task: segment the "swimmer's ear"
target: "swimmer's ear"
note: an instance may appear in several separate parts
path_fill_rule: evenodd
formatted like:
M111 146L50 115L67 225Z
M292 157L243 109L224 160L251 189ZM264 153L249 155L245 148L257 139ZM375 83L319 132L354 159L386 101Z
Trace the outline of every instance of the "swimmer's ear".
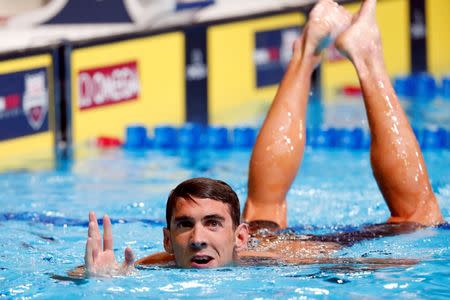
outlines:
M164 242L164 248L167 253L172 254L173 254L173 249L171 244L170 233L169 229L167 228L163 228Z
M235 231L235 245L236 251L242 251L247 249L247 245L249 238L249 227L247 223L241 223L237 228Z

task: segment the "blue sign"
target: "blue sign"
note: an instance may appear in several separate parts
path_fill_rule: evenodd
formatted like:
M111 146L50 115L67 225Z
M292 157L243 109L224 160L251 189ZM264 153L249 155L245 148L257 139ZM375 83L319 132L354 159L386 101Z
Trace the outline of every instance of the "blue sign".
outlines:
M255 33L255 40L254 61L256 69L256 83L257 87L263 87L276 84L280 82L292 55L292 47L294 42L300 34L301 27L295 26L297 27L288 27L265 31L260 31Z
M47 68L38 68L14 73L0 74L0 141L47 131L49 130L48 119L48 112L49 102L48 87Z
M62 10L50 19L45 22L45 24L69 24L92 23L131 23L132 19L128 13L124 1L120 0L110 0L106 1L92 0L68 0Z

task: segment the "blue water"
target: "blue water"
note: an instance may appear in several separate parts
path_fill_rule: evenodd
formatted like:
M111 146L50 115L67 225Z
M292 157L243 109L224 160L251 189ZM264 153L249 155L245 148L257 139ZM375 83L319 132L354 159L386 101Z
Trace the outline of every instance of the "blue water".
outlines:
M83 148L85 155L76 161L61 163L51 168L36 170L19 170L0 173L0 298L24 299L35 298L47 299L162 298L178 299L199 297L206 298L255 299L380 298L447 299L450 295L450 226L423 229L413 233L362 242L338 252L335 257L409 258L418 260L417 264L407 267L388 267L376 269L363 265L320 265L245 267L232 267L209 270L188 270L155 267L142 269L134 276L106 279L66 280L66 271L83 263L88 211L93 210L100 216L106 212L112 217L116 256L121 262L126 245L131 247L138 258L163 249L162 230L164 224L165 204L169 191L184 179L203 176L225 180L236 190L242 203L246 199L249 150L205 151L190 152L181 150L167 151L148 150L144 151L106 150ZM373 178L367 150L323 149L307 148L302 167L288 195L288 224L299 233L319 234L355 230L366 224L381 223L388 218L388 210ZM367 126L361 101L356 100L324 107L316 103L310 106L308 119L311 126L362 127ZM450 150L426 150L424 154L434 191L437 195L444 217L450 223ZM449 108L450 102L436 101L433 105L404 103L410 118L417 127L438 125L450 130ZM52 163L24 158L25 164L44 166ZM262 123L259 117L255 124Z
M246 299L286 298L295 299L320 298L377 298L381 297L448 298L450 282L450 230L446 228L429 228L405 235L363 242L339 251L335 256L352 257L411 258L421 260L418 264L407 267L390 267L374 270L364 266L315 265L260 267L234 267L211 270L186 270L155 267L141 270L134 276L109 279L90 279L74 281L61 280L67 270L83 263L84 247L87 231L87 212L94 209L99 215L107 213L113 218L116 255L121 261L125 246L132 247L138 258L162 249L162 232L165 202L169 190L182 180L199 175L224 179L234 187L242 201L246 195L247 165L250 154L249 150L187 152L131 151L116 150L104 151L92 150L86 157L75 162L63 164L54 169L38 171L19 171L0 174L0 297L11 298L75 299L84 298L188 298L192 297ZM383 222L388 216L388 211L371 174L368 151L307 149L303 166L288 196L289 204L288 216L290 225L300 232L324 233L336 230L352 230L364 224ZM425 157L434 188L446 219L450 221L450 168L443 167L450 161L450 151L425 151Z

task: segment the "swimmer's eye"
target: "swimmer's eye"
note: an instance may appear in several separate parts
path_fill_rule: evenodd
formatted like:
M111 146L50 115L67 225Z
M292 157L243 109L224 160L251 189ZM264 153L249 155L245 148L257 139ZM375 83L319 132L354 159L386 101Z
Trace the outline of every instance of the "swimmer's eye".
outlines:
M189 221L181 221L177 223L176 226L178 228L189 228L193 226L193 223Z
M205 222L205 226L212 228L222 227L222 223L220 221L216 220L208 220Z

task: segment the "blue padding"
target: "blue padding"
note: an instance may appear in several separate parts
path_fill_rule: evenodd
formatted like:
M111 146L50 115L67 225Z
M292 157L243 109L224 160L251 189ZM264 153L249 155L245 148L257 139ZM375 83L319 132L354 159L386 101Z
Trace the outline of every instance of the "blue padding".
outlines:
M336 135L335 142L336 147L351 149L359 149L363 147L363 141L364 133L362 129L360 128L356 128L352 129L342 128L344 129L339 129L336 131Z
M233 146L239 148L252 148L256 139L256 131L254 128L248 127L238 127L233 130Z
M371 136L369 131L366 130L360 129L363 130L363 135L362 139L361 146L363 149L369 149L371 144Z
M448 100L450 100L450 76L446 76L442 78L442 82L441 93L442 97Z
M154 128L154 147L159 148L174 148L178 146L177 130L175 127L169 126L158 126Z
M422 137L420 145L421 145L421 148L426 149L433 149L445 147L446 141L446 137L447 133L444 128L439 128L433 129L425 128L422 132Z
M412 128L414 134L415 134L416 139L419 145L422 145L423 134L422 133L423 131L415 127Z
M178 129L178 142L180 147L189 148L201 148L207 146L207 142L205 129L203 125L192 123L186 123L185 125Z
M313 147L324 148L330 148L335 146L336 133L336 129L332 128L315 128L311 129L307 129L307 144Z
M431 100L436 96L437 92L437 87L436 82L433 76L427 73L420 73L414 76L413 75L414 81L413 85L414 87L414 96L420 100Z
M127 148L142 148L146 146L147 136L147 131L146 127L139 125L131 125L133 126L128 126L126 129L126 136L125 145L123 145Z
M207 131L208 140L208 144L210 148L217 149L224 149L229 147L230 145L229 136L229 132L227 128L223 127L209 127Z
M214 149L243 148L248 149L253 148L259 128L243 127L229 128L218 126L205 127L204 125L193 123L187 123L181 127L165 126L156 126L154 129L154 135L153 139L148 138L146 128L142 126L131 126L127 127L127 140L124 147L131 149L156 148L164 149L168 148L201 149L207 148ZM370 133L367 129L359 128L332 128L334 127L322 128L315 127L306 129L306 145L316 148L370 149L371 140ZM450 148L450 131L443 128L426 127L428 128L412 128L418 142L422 149L435 149Z
M447 149L450 149L450 131L447 131L446 135L445 146Z
M150 149L154 147L154 140L155 139L147 138L144 145L145 148Z
M414 92L413 80L412 76L399 76L394 79L394 83L393 85L396 92L399 97L408 97L413 96Z

